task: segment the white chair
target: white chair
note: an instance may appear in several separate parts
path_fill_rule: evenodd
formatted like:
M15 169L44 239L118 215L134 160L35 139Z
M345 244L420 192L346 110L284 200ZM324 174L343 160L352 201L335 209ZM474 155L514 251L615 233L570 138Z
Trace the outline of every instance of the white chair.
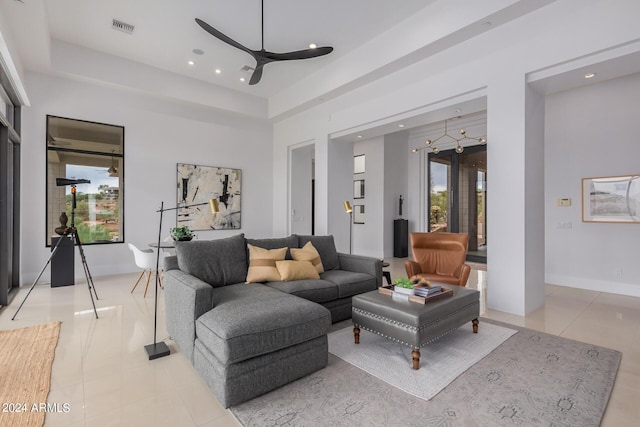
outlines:
M134 259L137 266L143 270L138 278L131 291L132 294L145 273L147 273L147 280L143 297L146 297L146 295L151 277L156 268L156 252L152 249L139 249L134 245L129 243L128 246L130 250L134 253ZM161 251L160 256L160 264L162 264L162 260L167 254ZM162 287L161 278L159 277L160 286Z

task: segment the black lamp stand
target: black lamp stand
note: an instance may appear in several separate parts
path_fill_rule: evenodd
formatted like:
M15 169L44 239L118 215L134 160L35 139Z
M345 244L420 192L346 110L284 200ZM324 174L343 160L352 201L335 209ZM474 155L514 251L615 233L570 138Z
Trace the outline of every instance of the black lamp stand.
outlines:
M144 347L148 355L148 359L152 360L166 356L170 354L170 350L164 341L157 342L157 318L158 296L159 274L159 257L161 241L162 227L163 212L166 211L210 204L210 202L205 202L203 203L164 209L164 202L161 202L161 206L158 211L160 214L160 218L157 245L157 255L156 264L154 308L154 336L153 343Z

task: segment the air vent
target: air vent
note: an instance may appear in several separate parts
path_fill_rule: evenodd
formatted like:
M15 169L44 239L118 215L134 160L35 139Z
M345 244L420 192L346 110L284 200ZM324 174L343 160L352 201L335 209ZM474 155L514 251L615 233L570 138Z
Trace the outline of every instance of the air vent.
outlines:
M241 69L241 71L249 73L249 72L253 72L255 69L256 68L246 65L244 65Z
M134 30L135 26L118 20L113 18L112 23L112 27L113 29L121 31L128 34L132 34Z

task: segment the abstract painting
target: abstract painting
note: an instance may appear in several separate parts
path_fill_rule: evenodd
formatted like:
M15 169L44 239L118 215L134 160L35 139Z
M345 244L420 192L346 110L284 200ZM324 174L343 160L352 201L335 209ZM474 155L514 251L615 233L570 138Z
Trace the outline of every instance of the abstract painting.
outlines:
M192 230L206 230L241 229L241 170L237 169L177 163L177 203L180 207L177 211L177 226L187 226ZM209 199L218 199L219 213L212 214L208 205Z

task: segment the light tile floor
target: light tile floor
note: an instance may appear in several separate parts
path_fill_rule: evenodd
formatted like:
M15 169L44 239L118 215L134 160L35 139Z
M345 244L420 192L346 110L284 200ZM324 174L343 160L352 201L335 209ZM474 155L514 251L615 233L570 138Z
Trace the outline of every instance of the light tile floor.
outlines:
M148 361L144 346L153 342L153 291L144 299L140 287L131 295L130 290L138 274L93 278L100 299L97 303L100 319L95 319L86 284L51 289L45 282L36 286L15 321L10 320L29 288L21 290L10 306L0 309L0 329L12 329L57 320L63 321L53 366L51 390L48 403L70 403L70 413L47 414L44 426L189 426L222 427L239 425L229 410L224 409L168 337L165 326L163 292L159 294L158 340L164 340L173 351L169 357ZM487 273L473 269L468 286L481 290L483 316L565 337L616 349L624 353L622 362L603 425L609 427L637 426L640 418L640 298L546 285L546 306L525 317L517 316L486 309ZM403 259L391 258L389 269L393 278L404 276Z

